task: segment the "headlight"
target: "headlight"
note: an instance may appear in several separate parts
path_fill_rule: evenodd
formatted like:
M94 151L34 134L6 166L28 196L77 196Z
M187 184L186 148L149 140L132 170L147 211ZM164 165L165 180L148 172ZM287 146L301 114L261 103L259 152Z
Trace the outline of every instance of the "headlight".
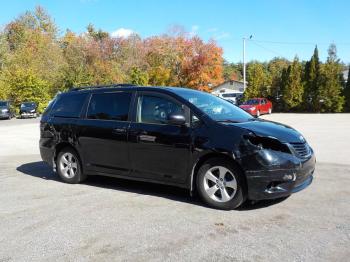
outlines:
M35 112L34 108L33 110L30 110L30 113L34 113Z
M255 110L256 108L257 107L253 107L249 108L249 110Z
M3 114L4 113L7 113L8 111L8 109L2 109Z
M270 137L264 137L252 135L249 135L245 136L246 140L252 145L256 147L256 148L260 150L265 149L269 149L274 151L278 151L286 153L291 153L288 146L285 144L281 143L278 139Z

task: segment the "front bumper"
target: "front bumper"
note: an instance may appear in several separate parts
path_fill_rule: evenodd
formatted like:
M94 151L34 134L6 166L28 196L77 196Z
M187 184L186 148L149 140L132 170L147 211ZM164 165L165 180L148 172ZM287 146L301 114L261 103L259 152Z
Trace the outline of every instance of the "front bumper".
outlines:
M6 119L10 117L11 116L10 112L1 112L0 110L0 119Z
M20 115L22 118L27 118L36 117L37 116L36 112L21 112Z
M289 167L278 166L264 170L256 171L246 171L247 182L248 186L248 198L251 200L258 200L278 198L288 196L293 193L303 190L311 184L313 179L313 175L315 168L315 163L316 161L313 152L308 159L295 163L293 167L289 166Z

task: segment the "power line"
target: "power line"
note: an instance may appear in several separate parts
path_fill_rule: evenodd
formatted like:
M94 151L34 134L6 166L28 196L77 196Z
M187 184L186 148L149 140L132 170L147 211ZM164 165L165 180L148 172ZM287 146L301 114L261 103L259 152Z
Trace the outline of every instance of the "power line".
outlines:
M264 46L260 44L258 44L256 40L250 40L250 42L251 42L257 46L265 50L275 54L276 55L283 57L285 55L283 55L276 51L269 48L267 48Z
M332 43L333 43L336 45L350 45L350 42L339 42L337 43L333 41L327 43L325 42L292 42L278 41L262 40L258 40L254 39L255 42L263 43L274 44L291 45L328 45ZM253 41L252 39L251 41Z

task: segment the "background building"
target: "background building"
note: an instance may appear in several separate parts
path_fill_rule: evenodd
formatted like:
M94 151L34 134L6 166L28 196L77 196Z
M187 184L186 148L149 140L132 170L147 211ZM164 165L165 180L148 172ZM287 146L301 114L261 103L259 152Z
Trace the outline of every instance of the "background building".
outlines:
M219 96L226 93L243 93L244 89L244 86L242 81L230 80L229 81L223 82L223 83L212 88L212 94Z

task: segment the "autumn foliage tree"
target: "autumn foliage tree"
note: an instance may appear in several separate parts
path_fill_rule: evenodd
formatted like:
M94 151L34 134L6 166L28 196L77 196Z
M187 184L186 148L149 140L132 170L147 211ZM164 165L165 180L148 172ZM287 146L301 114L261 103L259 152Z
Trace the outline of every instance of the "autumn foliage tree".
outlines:
M73 87L93 85L104 85L116 83L130 83L146 86L178 86L207 91L226 80L242 80L243 63L230 63L223 60L223 51L213 40L205 41L198 36L187 33L181 28L175 28L166 34L144 38L136 34L125 37L112 37L109 33L90 24L82 34L77 34L69 30L62 34L48 13L39 6L35 10L26 12L4 26L0 33L0 99L12 99L16 107L22 102L31 100L39 103L39 108L43 109L57 92L67 90ZM349 101L349 87L343 90L342 80L339 76L343 66L333 54L324 64L319 60L317 47L313 55L306 63L298 61L291 62L283 58L275 58L268 62L251 61L247 66L247 75L248 87L245 92L245 98L258 97L269 97L276 105L282 101L280 108L287 110L302 110L310 112L337 112L342 110L344 103L343 93Z

